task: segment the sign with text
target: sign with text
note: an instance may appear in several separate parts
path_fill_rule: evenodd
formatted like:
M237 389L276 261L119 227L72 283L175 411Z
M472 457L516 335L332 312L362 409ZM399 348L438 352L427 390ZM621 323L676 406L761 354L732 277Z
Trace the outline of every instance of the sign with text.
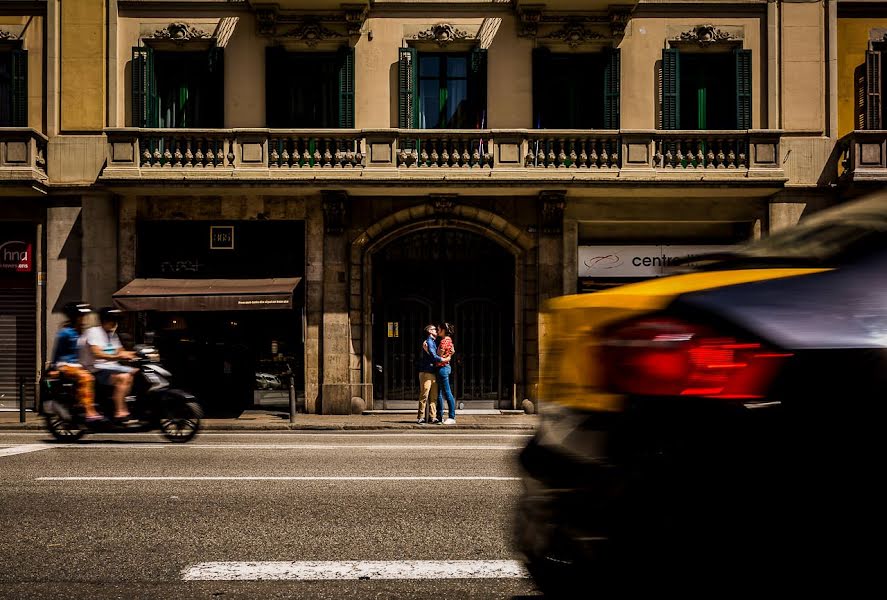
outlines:
M215 250L234 250L234 226L227 225L223 226L210 226L210 249Z
M730 250L731 246L661 245L634 245L630 246L578 246L578 277L605 278L607 277L622 278L657 277L667 274L666 269L679 259Z
M27 273L32 273L34 268L33 247L32 243L22 240L0 240L0 271L4 272Z

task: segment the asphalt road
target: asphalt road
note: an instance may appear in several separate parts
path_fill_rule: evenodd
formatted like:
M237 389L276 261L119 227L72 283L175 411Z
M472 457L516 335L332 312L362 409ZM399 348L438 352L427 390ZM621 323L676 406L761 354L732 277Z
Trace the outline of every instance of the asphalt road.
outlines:
M531 581L516 571L504 576L490 565L521 569L510 539L511 520L520 489L515 457L529 435L518 432L433 432L263 433L203 434L185 446L169 444L153 434L93 436L76 445L51 444L43 433L0 433L0 598L429 598L506 598L539 596ZM223 577L244 577L249 580L201 580L207 562L220 562ZM304 569L331 579L305 580ZM295 579L254 580L255 576L282 577ZM362 579L346 579L360 570ZM468 572L479 578L451 574Z

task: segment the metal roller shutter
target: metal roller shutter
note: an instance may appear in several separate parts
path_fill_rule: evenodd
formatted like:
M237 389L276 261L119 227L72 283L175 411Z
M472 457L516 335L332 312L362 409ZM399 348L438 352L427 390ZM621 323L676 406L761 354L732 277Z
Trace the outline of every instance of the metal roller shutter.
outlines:
M37 340L36 315L36 294L33 288L7 288L0 291L0 409L11 409L18 408L18 388L20 378L24 377L26 381L25 395L27 408L34 407L36 346Z

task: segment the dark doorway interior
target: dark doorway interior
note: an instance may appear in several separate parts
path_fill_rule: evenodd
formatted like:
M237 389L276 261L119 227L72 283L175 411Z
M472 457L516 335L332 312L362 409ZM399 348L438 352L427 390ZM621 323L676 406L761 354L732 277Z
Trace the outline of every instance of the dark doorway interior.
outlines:
M515 265L513 255L491 240L469 232L442 228L424 230L396 240L373 256L373 320L374 392L376 400L384 400L387 407L392 402L416 402L418 389L417 368L424 326L432 322L449 321L457 327L453 337L457 354L451 380L458 401L485 401L498 408L498 401L510 399L512 394L514 343L514 297Z

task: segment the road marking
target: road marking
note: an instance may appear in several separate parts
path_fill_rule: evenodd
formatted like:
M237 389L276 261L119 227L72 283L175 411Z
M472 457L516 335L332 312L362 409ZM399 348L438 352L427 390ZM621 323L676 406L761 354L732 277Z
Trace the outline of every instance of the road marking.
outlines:
M360 432L351 433L347 432L306 432L294 430L281 430L276 432L259 433L255 432L199 432L199 437L217 436L240 437L277 437L281 436L343 437L421 437L426 439L440 437L502 438L532 438L534 434L517 433L513 434L483 433L439 433L431 431L425 433L393 432L366 433ZM119 437L148 436L157 438L161 437L161 433L143 432L132 433L99 433L94 435L102 437ZM0 437L13 436L47 437L47 432L0 432Z
M24 444L0 449L0 457L16 455L40 451L52 447L45 444Z
M229 444L222 443L212 444L201 444L173 445L169 443L108 443L97 442L75 445L58 446L59 449L76 450L127 448L140 448L155 449L159 448L182 449L213 449L236 450L336 450L348 449L397 450L492 450L507 451L522 450L524 446L480 445L395 445L391 444L377 445L337 444Z
M528 578L528 573L520 562L512 560L471 560L427 561L417 560L413 561L303 561L291 562L279 561L257 562L209 562L199 563L182 571L182 579L188 581L240 581L269 580L347 580L370 579L382 580L405 579L473 579Z
M35 481L519 481L521 477L497 476L48 476L35 478Z

